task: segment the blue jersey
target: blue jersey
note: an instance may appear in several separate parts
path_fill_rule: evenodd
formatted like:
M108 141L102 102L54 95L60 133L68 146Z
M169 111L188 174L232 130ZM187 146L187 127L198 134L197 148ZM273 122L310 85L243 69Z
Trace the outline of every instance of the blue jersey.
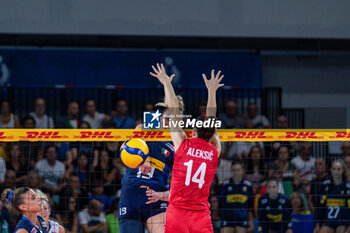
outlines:
M147 142L150 152L149 159L152 166L151 172L147 175L143 175L137 167L136 169L128 168L126 169L126 173L122 180L122 186L127 185L138 187L142 185L145 185L156 191L164 191L169 189L168 181L169 175L173 165L174 159L174 155L175 151L172 143L168 142Z
M22 218L17 225L15 230L14 233L21 229L25 229L28 233L47 233L47 229L46 225L42 227L37 227L29 221L29 219L24 216ZM39 222L43 223L43 219L39 217L38 218Z
M316 209L316 221L324 225L332 227L336 227L340 225L349 225L348 221L350 216L349 214L350 202L350 183L346 182L343 182L337 185L330 180L325 180L319 190L318 205Z
M253 194L251 181L243 180L238 184L234 184L232 178L228 181L222 183L220 195L218 196L219 208L222 210L220 215L223 221L224 220L237 219L242 221L244 220L248 220L249 215L248 210L253 208L254 195Z

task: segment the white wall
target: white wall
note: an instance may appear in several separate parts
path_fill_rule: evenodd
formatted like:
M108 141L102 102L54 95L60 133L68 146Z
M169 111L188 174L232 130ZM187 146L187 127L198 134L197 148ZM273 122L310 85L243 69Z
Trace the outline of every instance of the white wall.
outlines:
M0 33L91 34L118 35L152 35L197 36L248 37L336 38L350 38L350 1L344 0L331 1L327 0L287 0L283 1L277 0L204 0L197 1L179 0L174 1L156 0L34 0L27 1L22 0L2 0L0 4Z
M310 128L339 128L350 127L350 57L345 57L327 56L311 58L298 58L290 56L263 56L262 61L262 82L264 87L274 87L278 86L282 87L283 96L282 97L282 107L287 108L306 108L305 116L306 118L305 127Z

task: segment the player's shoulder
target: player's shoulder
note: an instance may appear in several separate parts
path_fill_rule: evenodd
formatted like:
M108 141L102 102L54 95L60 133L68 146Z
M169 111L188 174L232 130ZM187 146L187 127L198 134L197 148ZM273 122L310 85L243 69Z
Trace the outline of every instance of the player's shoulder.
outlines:
M263 205L267 204L269 200L268 194L265 194L261 195L259 199L259 203Z
M284 204L289 200L287 196L283 194L278 194L278 198L277 198L279 203L283 205Z
M243 182L243 184L249 187L252 187L252 183L249 181L244 179Z

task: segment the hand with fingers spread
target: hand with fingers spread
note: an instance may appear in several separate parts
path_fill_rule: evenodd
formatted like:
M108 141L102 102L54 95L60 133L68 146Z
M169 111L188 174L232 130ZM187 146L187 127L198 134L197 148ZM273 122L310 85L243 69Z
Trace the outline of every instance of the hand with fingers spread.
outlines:
M206 78L208 77L204 74L202 74L205 84L208 90L208 91L212 92L216 92L217 89L225 85L220 83L225 75L221 75L221 71L218 71L216 75L214 68L211 72L211 78L209 79Z
M150 204L156 202L160 200L167 201L168 197L168 192L157 192L151 189L147 186L142 185L140 188L146 188L146 196L147 196L149 201L147 202L146 203L146 204Z
M166 73L164 66L161 62L160 66L158 62L156 65L158 67L152 66L152 68L154 72L155 73L151 72L150 71L150 75L157 78L161 83L163 85L165 85L166 82L170 81L171 84L171 82L175 76L175 74L173 74L169 77Z

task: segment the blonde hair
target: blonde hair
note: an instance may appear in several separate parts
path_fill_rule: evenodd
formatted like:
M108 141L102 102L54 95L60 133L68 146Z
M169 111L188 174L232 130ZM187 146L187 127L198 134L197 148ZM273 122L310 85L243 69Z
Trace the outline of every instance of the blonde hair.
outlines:
M179 106L180 112L183 113L184 111L184 105L183 98L179 95L176 96ZM164 102L159 102L154 105L157 107L163 107L167 109L168 109L168 106L165 100L165 97L163 101Z
M302 212L308 211L308 209L306 207L302 197L301 193L297 192L293 192L290 196L290 201L292 201L292 199L296 198L300 198L301 202L301 204L300 208Z

